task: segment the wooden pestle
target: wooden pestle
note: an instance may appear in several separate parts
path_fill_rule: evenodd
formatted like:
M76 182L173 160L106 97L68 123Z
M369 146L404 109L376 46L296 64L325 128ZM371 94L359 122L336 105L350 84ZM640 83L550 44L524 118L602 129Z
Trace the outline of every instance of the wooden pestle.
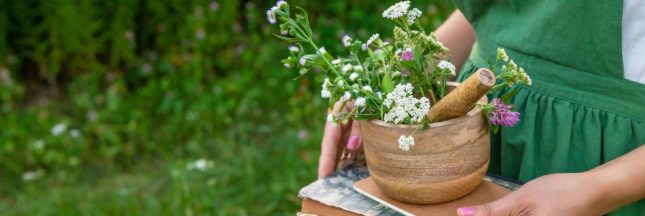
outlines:
M495 85L496 79L495 74L486 68L481 68L474 73L442 99L432 106L427 113L430 122L438 122L459 117L469 112L482 97L487 94L490 89Z

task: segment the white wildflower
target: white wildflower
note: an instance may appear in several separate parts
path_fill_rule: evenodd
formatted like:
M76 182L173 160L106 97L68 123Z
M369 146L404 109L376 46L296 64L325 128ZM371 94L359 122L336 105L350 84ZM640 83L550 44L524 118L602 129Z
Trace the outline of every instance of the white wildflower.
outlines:
M351 45L352 39L349 35L344 35L342 39L342 41L345 47L347 47Z
M497 58L502 60L503 61L507 62L508 60L509 62L509 58L505 50L506 49L500 48L498 48L497 51Z
M344 94L340 99L340 101L349 101L352 97L350 92L345 92Z
M393 20L404 16L407 12L410 6L410 1L402 1L394 5L385 10L382 15L385 18L391 19Z
M364 51L367 51L369 47L368 46L368 45L364 43L361 45L361 49Z
M322 85L321 96L323 98L330 98L331 96L331 92L329 91L329 87L331 84L329 80L329 78L326 78L323 83Z
M324 98L329 98L331 97L331 93L330 91L326 89L322 89L321 92L321 97Z
M39 150L40 150L44 149L45 145L45 142L41 139L37 140L33 143L33 145L34 149Z
M451 75L456 75L456 69L454 65L450 62L443 60L441 60L437 66L441 69L444 70L448 69L451 73Z
M360 98L357 98L354 104L355 106L360 107L364 107L366 103L366 99L362 97L358 97Z
M366 43L368 45L369 45L375 42L377 38L378 39L379 38L379 34L373 34L368 40Z
M375 93L376 95L379 99L383 99L382 94L381 92L377 92Z
M288 68L292 68L292 65L288 63L286 63L285 62L284 67Z
M43 176L43 172L39 170L40 171L28 171L23 173L22 176L22 180L26 182L30 182L31 181L36 180Z
M341 70L344 74L345 73L349 72L353 68L351 64L347 64L343 66Z
M61 134L66 131L67 127L67 125L63 123L59 123L52 127L50 131L52 135L57 136Z
M422 13L419 9L415 8L411 10L410 10L407 15L407 20L409 25L412 25L416 20L416 19L422 15Z
M213 166L214 163L212 161L204 159L200 159L198 160L187 164L186 168L189 170L191 170L204 171Z
M331 63L334 65L339 65L341 63L341 59L334 59L334 61L333 59Z
M329 122L334 122L334 116L330 113L329 113L326 118L326 121Z
M351 81L355 81L357 79L359 75L358 74L354 72L355 73L352 73L349 77L349 78Z
M319 48L318 53L322 55L325 55L327 52L325 48L324 47L320 47L322 48Z
M358 72L362 72L363 70L362 66L360 65L355 65L354 67L353 65L353 70Z
M413 137L411 136L400 136L400 138L398 140L399 148L405 151L409 151L410 148L415 145L415 142Z
M303 57L301 57L299 61L300 65L305 66L307 62L307 59Z
M369 86L363 86L362 89L363 91L372 92L373 91L371 87Z
M339 86L343 86L345 84L343 80L341 79L342 80L339 80L335 83Z
M80 131L77 129L74 129L70 130L70 135L71 137L76 138L80 136Z
M266 11L267 19L268 20L270 24L275 24L277 22L275 12L277 10L277 6L276 8L275 6L270 9Z
M413 124L421 123L424 119L430 107L430 103L428 98L424 97L420 99L414 98L413 93L413 86L409 83L405 84L399 84L395 87L394 91L386 95L383 105L390 110L384 115L384 121L398 124L408 119Z
M287 5L288 3L284 0L279 0L276 4L275 8L276 7L279 9L283 8L282 7Z
M290 52L294 53L298 53L300 50L298 46L292 45L293 46L289 46L289 48L288 48Z

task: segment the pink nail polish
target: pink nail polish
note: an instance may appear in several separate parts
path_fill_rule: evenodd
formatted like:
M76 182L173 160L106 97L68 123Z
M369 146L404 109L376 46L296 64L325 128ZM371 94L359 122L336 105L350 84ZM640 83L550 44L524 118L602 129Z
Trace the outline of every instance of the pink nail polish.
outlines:
M359 145L359 137L355 135L351 135L347 143L346 148L351 151L354 151L358 149Z
M457 214L460 216L475 216L476 214L476 209L472 207L462 207L457 209Z

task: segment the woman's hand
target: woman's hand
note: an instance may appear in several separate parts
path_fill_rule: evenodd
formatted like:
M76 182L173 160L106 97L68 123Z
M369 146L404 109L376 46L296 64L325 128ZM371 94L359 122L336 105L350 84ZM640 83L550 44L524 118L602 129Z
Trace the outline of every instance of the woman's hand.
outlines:
M336 169L338 160L341 160L341 167L351 163L351 160L346 160L340 158L343 151L355 155L355 153L361 151L361 143L362 143L360 126L359 122L350 120L346 125L333 122L327 122L325 126L324 133L321 145L321 154L319 159L318 178L323 178L328 175ZM341 102L337 102L334 107L329 113L337 117L341 106ZM353 105L352 103L347 103L343 110L348 113L352 109Z
M566 174L553 174L544 176L533 180L524 185L517 190L498 200L482 205L470 207L462 207L457 210L458 215L463 216L496 216L501 215L505 216L544 215L576 216L581 215L602 215L607 211L597 204L602 198L600 192L595 188L594 179L587 175L587 173L568 173Z

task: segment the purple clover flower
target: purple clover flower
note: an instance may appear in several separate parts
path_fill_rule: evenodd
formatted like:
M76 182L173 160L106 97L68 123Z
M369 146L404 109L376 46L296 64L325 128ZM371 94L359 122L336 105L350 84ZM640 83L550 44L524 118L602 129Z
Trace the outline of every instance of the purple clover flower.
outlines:
M414 60L414 53L412 49L411 48L407 48L406 50L401 53L401 61L410 61Z
M491 101L493 108L488 114L491 124L495 125L508 126L513 126L519 122L520 113L511 111L512 107L513 106L504 104L500 98L496 98Z

